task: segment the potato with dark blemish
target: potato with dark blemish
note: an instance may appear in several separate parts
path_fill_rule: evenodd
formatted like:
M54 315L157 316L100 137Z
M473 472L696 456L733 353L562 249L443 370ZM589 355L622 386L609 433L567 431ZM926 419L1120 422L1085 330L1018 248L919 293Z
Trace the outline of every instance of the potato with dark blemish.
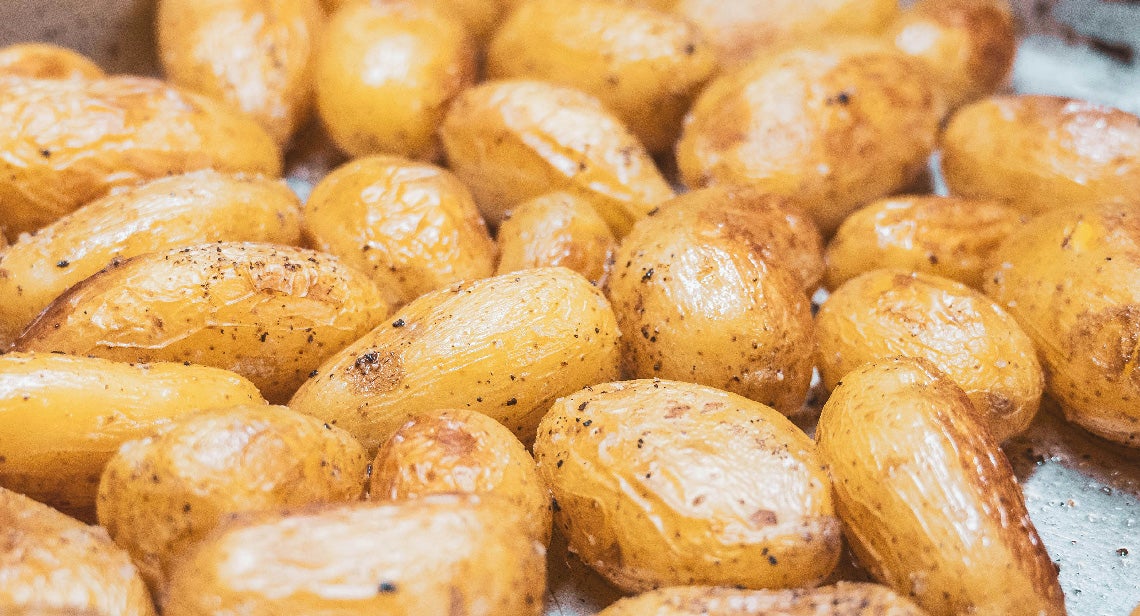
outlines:
M500 252L500 259L497 272L501 274L539 267L566 267L579 273L596 285L601 284L610 271L617 242L605 221L586 198L566 192L553 192L519 204L500 225L497 236Z
M260 243L220 242L145 254L122 262L86 279L55 300L17 339L14 350L86 354L122 361L181 361L229 369L252 380L271 403L287 400L313 369L353 340L364 334L391 311L393 301L362 273L340 263L335 257L310 250Z
M105 76L101 68L90 59L75 51L48 43L21 43L0 48L0 76L12 76L36 79L73 80L82 80L97 79Z
M824 614L831 616L925 616L926 612L907 599L882 586L874 584L841 582L833 586L787 590L751 590L723 587L686 586L665 588L643 593L637 596L620 600L598 614L598 616L817 616Z
M960 388L923 358L896 358L862 366L844 377L824 406L816 434L819 451L833 478L838 509L848 542L861 562L878 580L911 597L932 615L985 614L1008 616L1065 615L1064 599L1054 566L1027 513L1020 487L996 440L976 422L970 400Z
M745 588L787 588L816 584L835 568L840 554L840 527L833 509L830 481L810 438L776 410L733 394L694 384L652 379L591 386L557 401L541 422L534 448L539 471L552 489L556 503L555 523L569 542L569 549L620 589L630 593L679 584L739 586Z

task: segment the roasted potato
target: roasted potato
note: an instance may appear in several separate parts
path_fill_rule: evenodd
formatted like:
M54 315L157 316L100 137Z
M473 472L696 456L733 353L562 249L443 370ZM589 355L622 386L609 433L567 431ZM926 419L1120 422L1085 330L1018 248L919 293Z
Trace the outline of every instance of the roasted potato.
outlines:
M353 161L333 171L314 188L304 210L305 229L314 247L339 257L346 263L370 274L378 285L392 285L399 293L399 303L407 303L428 292L462 280L485 278L494 273L497 248L467 188L451 173L436 166L395 157L370 157Z
M363 492L367 460L360 444L349 433L283 407L262 405L221 408L179 417L145 438L124 443L104 468L99 485L97 505L98 520L115 542L126 549L155 594L162 597L170 570L188 549L235 513L281 509L319 503L358 500Z
M673 148L679 134L681 122L693 99L718 68L714 50L698 29L682 17L665 12L599 0L538 0L522 4L497 31L487 52L487 73L492 79L531 78L576 88L597 97L651 152L664 152Z
M155 610L146 587L126 552L113 543L102 528L88 526L49 507L17 493L0 487L0 569L3 573L3 582L0 586L0 612L7 614L28 614L154 616Z
M230 369L252 380L270 402L283 402L326 359L376 325L391 311L392 303L367 277L328 255L303 249L260 243L220 242L151 253L125 260L83 281L55 300L16 340L14 350L86 354L122 361L181 361Z
M463 614L473 616L537 616L542 613L546 571L543 545L531 539L512 504L488 496L438 495L394 503L364 503L323 508L226 527L193 550L175 571L163 609L164 616L210 616L221 613L266 616L285 614L320 614L324 616Z
M524 443L532 442L538 422L553 400L588 385L616 379L619 371L618 330L613 311L603 295L579 275L565 268L538 268L454 286L425 295L397 312L386 322L332 357L297 392L288 406L349 430L373 452L414 414L442 408L473 409L495 418L513 431Z
M612 265L612 261L617 242L605 221L586 198L562 191L542 195L521 204L500 224L497 238L500 254L497 272L501 274L539 267L566 267L577 272L596 285L603 283Z
M735 588L690 586L664 588L643 593L635 597L620 600L598 614L604 616L815 616L823 614L831 616L926 616L925 612L910 601L885 587L873 584L841 582L833 586L788 590L748 590Z
M314 58L323 18L318 0L160 0L157 6L156 25L159 57L166 75L175 85L224 101L255 118L279 144L286 144L294 132L307 118L313 103L312 78Z
M469 186L486 219L497 226L507 212L524 201L557 189L588 198L618 237L625 236L634 221L644 216L657 205L674 194L636 137L595 98L577 90L536 81L492 81L466 91L455 100L439 131L451 169Z
M491 35L514 6L522 0L379 0L379 2L391 4L408 2L422 6L432 7L461 21L470 35L481 42ZM322 0L327 10L331 11L348 3L362 1L366 2L371 0Z
M104 466L123 442L141 437L174 418L196 410L265 402L253 384L236 374L213 368L168 363L129 365L101 359L50 354L10 353L0 356L0 485L87 519L93 519L97 485Z
M775 410L733 394L698 385L670 381L644 380L592 386L557 401L541 422L534 448L539 472L554 492L555 522L575 554L622 590L632 593L677 584L733 585L746 588L780 588L816 584L838 563L840 547L839 521L834 515L829 479L810 438Z
M960 388L923 358L897 358L865 365L847 374L824 405L816 435L819 451L833 476L838 509L849 544L863 565L879 580L911 598L933 615L986 614L1013 616L1065 615L1064 600L1055 569L1030 520L1020 488L996 440L975 419L971 401Z
M1037 214L1057 207L1088 206L1110 203L1135 207L1140 201L1140 116L1078 100L1052 96L1022 95L989 98L963 108L952 117L941 138L943 175L952 194L968 198L1001 200L1028 214Z
M7 77L11 76L41 79L87 80L104 77L104 73L92 60L72 50L47 43L21 43L0 48L0 76Z
M1047 392L1059 402L1067 419L1099 435L1133 447L1140 447L1140 372L1137 368L1140 319L1140 215L1136 203L1055 209L1039 216L1014 234L998 249L996 263L986 276L985 292L1014 316L1035 344L1044 367Z
M300 205L294 193L283 183L258 177L235 176L208 170L156 180L110 194L63 217L32 235L24 235L8 250L0 255L0 307L0 348L6 348L43 309L67 289L108 266L145 253L219 240L272 242L282 244L297 244L301 231Z
M713 184L750 184L771 193L792 197L811 215L824 235L830 235L850 212L871 201L906 187L922 173L935 143L943 106L934 87L924 76L925 66L884 42L868 39L841 39L821 47L795 48L764 58L714 81L694 103L677 148L677 160L684 182L692 188Z
M141 180L212 167L222 171L279 174L281 169L280 153L270 137L255 122L211 100L182 91L155 80L133 77L115 77L90 81L34 79L0 78L0 149L7 154L0 160L0 223L10 239L23 232L35 230L118 187L134 184Z

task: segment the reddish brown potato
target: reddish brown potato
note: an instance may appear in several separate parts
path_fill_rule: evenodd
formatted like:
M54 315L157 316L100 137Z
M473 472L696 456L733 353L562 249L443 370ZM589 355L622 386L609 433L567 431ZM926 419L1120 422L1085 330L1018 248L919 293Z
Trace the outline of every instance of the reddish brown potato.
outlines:
M537 197L518 206L500 225L497 238L501 254L497 273L504 274L529 268L561 266L576 271L597 286L604 281L613 264L613 256L617 243L605 220L598 215L593 205L585 198L566 192L556 192Z
M104 73L92 60L72 50L46 43L23 43L0 48L0 76L12 76L39 79L62 79L85 80L104 77Z
M808 589L782 590L745 590L733 588L688 586L665 588L643 593L637 596L620 600L598 614L598 616L819 616L823 614L830 616L927 616L922 609L885 587L873 584L841 582L835 585Z

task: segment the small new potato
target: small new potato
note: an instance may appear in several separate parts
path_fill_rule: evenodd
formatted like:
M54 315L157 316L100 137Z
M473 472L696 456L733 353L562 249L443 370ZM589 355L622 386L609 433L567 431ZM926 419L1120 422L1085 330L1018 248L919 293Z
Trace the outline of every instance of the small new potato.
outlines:
M539 472L554 492L556 523L574 553L624 592L638 592L669 585L702 584L761 588L787 588L816 584L836 567L840 551L840 527L833 509L830 480L810 438L774 409L727 392L693 384L658 380L640 380L591 386L557 401L540 423L534 450Z
M410 3L434 8L454 17L462 22L469 34L478 42L482 43L499 27L502 21L521 0L379 0L383 3ZM358 0L321 0L327 11L331 13L341 6Z
M896 358L865 365L846 375L824 406L816 434L819 451L834 479L837 506L850 547L875 578L910 597L934 616L966 614L1013 616L1065 615L1064 599L1055 568L1028 515L1020 487L997 441L976 422L971 402L962 390L925 359Z
M539 267L565 267L577 272L596 285L602 284L611 268L617 242L605 221L586 198L562 191L540 196L520 204L500 225L497 236L501 259L496 272L502 274Z
M597 616L818 616L824 614L831 616L926 616L926 612L908 600L885 587L876 584L840 582L833 586L784 590L748 590L724 587L683 586L658 589L620 600L601 612Z
M156 596L163 596L168 575L187 550L236 513L281 509L319 503L357 500L363 492L367 460L360 444L349 433L283 407L262 405L220 408L182 416L144 438L124 443L104 468L99 486L97 505L98 520L115 542L126 549Z
M6 77L10 76L37 79L60 80L85 80L98 79L105 76L103 71L92 60L72 50L47 43L21 43L0 48L0 76Z

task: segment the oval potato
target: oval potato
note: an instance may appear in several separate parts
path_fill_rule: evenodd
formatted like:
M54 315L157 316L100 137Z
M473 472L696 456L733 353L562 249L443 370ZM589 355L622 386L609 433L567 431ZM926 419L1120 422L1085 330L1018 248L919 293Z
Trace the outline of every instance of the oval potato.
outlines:
M830 616L926 616L925 612L910 601L887 588L876 584L839 582L833 586L788 590L751 590L723 587L682 586L658 589L620 600L602 611L597 616L816 616L823 614Z
M10 76L53 80L84 80L97 79L105 76L103 71L93 61L79 53L69 49L46 43L21 43L0 48L0 76L6 77Z
M500 225L497 239L501 256L496 273L501 274L539 267L565 267L577 272L596 285L603 283L612 266L612 262L617 243L605 220L600 217L592 204L584 198L567 192L554 192L534 198L519 205Z

